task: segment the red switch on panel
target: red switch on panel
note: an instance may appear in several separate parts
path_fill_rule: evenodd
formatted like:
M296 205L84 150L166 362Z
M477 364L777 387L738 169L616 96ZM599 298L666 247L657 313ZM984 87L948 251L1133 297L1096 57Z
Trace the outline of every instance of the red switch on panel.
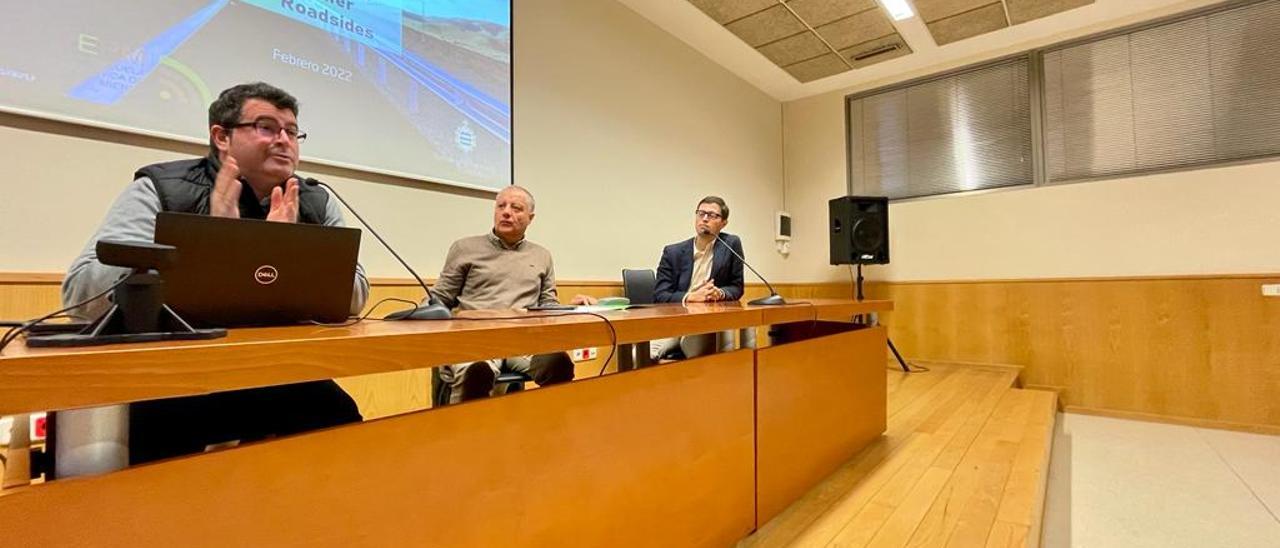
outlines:
M43 415L33 416L33 422L31 430L33 440L43 440L46 438L47 422L47 416L42 414Z

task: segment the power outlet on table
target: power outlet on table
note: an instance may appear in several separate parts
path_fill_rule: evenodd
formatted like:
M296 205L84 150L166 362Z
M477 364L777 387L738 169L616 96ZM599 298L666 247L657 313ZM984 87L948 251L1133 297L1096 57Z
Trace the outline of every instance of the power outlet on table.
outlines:
M571 359L576 362L587 361L597 358L598 354L598 349L594 347L590 347L586 348L576 349L570 351Z
M1262 284L1262 292L1263 296L1274 297L1280 297L1280 284Z

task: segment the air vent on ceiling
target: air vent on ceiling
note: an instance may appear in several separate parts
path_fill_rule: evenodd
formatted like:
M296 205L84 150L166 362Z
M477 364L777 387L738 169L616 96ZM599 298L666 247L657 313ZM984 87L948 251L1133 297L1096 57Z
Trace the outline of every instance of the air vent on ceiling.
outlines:
M901 46L898 44L889 44L859 53L851 56L851 60L856 61L860 61L864 60L898 50Z

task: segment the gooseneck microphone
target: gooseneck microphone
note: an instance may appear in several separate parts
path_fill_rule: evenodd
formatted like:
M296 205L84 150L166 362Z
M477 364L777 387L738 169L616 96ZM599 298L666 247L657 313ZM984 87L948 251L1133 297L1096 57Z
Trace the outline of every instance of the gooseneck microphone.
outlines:
M414 278L426 292L426 304L420 304L412 309L394 312L384 317L385 320L443 320L452 318L450 310L436 299L423 279L398 254L336 191L332 186L313 178L306 178L301 181L308 186L321 186L325 188L347 208L358 220L400 263Z
M783 305L787 304L783 298L777 293L769 282L745 260L743 256L735 251L730 245L721 238L719 234L715 234L715 238L720 243L744 264L754 274L763 281L766 286L770 291L770 295L750 301L746 304L753 305Z

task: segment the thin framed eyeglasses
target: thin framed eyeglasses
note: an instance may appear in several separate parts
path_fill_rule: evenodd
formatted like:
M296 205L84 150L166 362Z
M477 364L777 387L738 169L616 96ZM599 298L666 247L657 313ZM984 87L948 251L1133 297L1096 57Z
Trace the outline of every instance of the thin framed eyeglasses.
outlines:
M699 218L704 218L710 220L718 220L722 218L721 214L714 212L707 211L701 210L695 210L695 216Z

